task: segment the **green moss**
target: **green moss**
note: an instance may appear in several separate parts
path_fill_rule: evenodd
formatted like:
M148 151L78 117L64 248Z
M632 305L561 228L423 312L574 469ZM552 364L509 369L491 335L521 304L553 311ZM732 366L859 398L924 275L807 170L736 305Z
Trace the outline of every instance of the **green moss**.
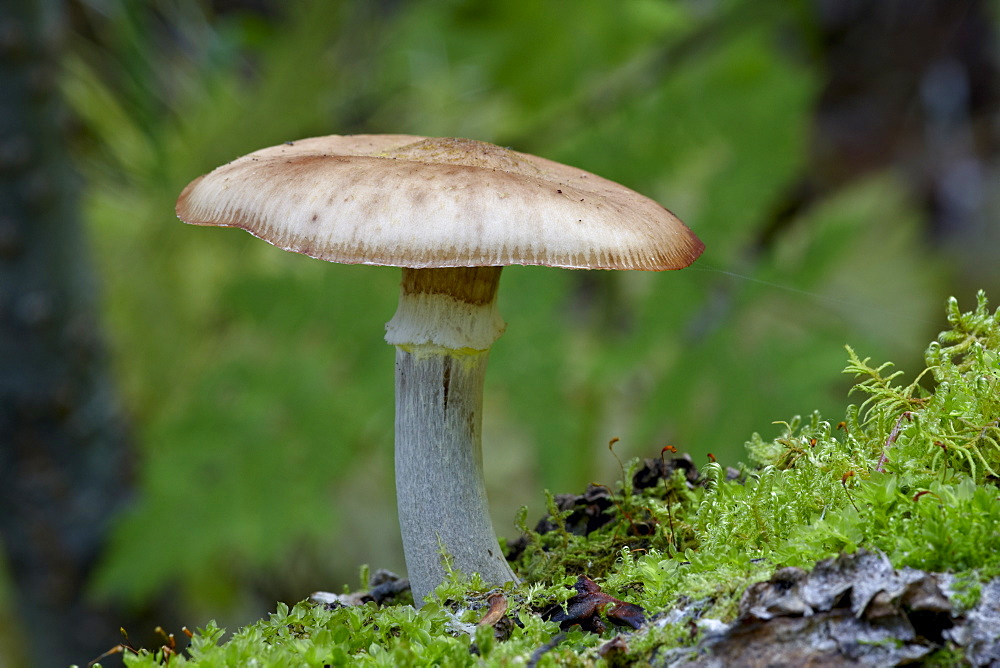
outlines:
M996 485L1000 459L1000 310L991 314L981 293L975 311L961 314L954 299L947 304L950 328L926 349L926 368L906 384L890 364L872 365L849 349L847 372L857 378L853 393L863 399L832 422L817 414L781 422L778 436L769 440L756 433L747 444L750 463L734 472L712 461L698 472L686 459L633 461L623 468L618 490L597 486L578 497L548 495L549 516L532 530L523 511L518 521L524 534L512 564L526 582L506 590L508 621L496 628L476 625L486 612L489 592L477 578L467 581L456 573L421 610L399 605L330 608L305 602L279 611L220 643L222 632L212 625L196 634L186 652L169 659L173 666L288 665L506 665L539 659L538 665L588 665L647 658L658 652L696 644L704 627L734 619L742 590L784 566L812 567L818 560L863 549L882 551L895 566L954 573L953 602L959 612L976 604L983 581L1000 574L1000 497ZM627 635L627 647L604 647L615 631L599 636L572 628L564 632L544 614L573 596L572 584L581 573L595 580L610 595L642 606L656 622ZM152 666L165 660L162 651L128 656L129 666ZM961 653L949 645L932 656L946 663Z

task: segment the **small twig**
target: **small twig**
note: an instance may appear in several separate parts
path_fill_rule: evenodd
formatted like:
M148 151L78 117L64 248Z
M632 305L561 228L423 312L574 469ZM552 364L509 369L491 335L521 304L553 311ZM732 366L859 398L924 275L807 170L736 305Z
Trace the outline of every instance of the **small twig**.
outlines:
M547 643L536 649L529 660L526 664L526 668L535 668L543 655L556 647L566 638L566 632L559 632Z
M909 411L905 411L898 418L888 438L878 462L876 472L883 473L885 465L889 460L888 455L888 451L891 445L895 443L901 431L901 427L903 419L912 420L913 412Z

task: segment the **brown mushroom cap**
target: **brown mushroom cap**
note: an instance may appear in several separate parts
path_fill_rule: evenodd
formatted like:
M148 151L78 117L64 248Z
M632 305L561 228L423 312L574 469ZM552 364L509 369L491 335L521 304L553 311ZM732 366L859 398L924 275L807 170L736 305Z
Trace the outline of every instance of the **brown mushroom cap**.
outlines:
M475 140L401 135L335 135L290 142L245 155L188 184L175 206L178 217L191 224L239 227L283 249L334 262L419 268L467 266L542 265L572 268L659 270L684 268L702 253L703 243L670 212L652 200L618 184L573 167Z

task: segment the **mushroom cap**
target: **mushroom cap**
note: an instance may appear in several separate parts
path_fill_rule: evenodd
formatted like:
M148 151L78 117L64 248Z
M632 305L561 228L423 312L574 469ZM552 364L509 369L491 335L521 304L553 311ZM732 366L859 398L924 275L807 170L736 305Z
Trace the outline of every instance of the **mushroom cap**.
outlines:
M404 135L335 135L306 139L262 149L239 158L191 182L180 195L175 210L180 219L190 224L239 227L278 247L327 261L417 268L471 266L542 265L572 268L660 270L684 268L699 256L705 246L681 221L659 204L623 186L579 169L475 140Z

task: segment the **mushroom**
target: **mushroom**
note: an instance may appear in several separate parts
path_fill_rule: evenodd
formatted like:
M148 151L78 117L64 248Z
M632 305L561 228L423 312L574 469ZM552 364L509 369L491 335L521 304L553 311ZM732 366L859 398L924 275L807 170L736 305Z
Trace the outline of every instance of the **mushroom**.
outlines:
M407 568L417 606L447 576L443 556L448 554L451 567L469 575L476 572L491 586L517 580L501 551L489 517L481 450L482 387L490 348L506 327L495 305L502 266L514 264L596 269L666 270L686 267L700 255L704 244L661 205L625 187L579 169L479 141L399 135L319 136L266 148L237 159L191 182L179 196L175 213L187 224L239 227L276 246L326 261L403 267L398 309L387 325L386 341L396 347L395 463L398 511Z

